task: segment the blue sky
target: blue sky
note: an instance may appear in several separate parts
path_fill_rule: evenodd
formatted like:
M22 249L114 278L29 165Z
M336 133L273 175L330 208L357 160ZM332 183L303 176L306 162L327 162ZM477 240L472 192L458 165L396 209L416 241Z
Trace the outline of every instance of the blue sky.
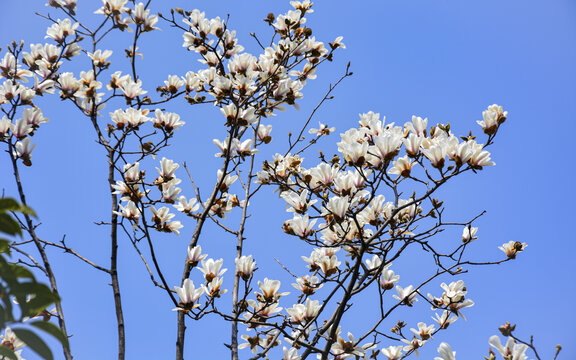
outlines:
M497 102L510 112L490 152L497 165L474 176L467 174L441 191L449 215L460 221L488 210L478 222L480 239L472 246L474 259L496 259L502 256L497 246L514 239L529 244L516 261L493 267L477 268L462 276L476 305L466 312L468 322L458 320L448 331L438 334L421 358L432 358L438 343L448 341L461 359L487 355L489 337L506 321L518 324L518 334L526 338L532 333L542 357L551 358L557 342L563 345L562 359L576 358L576 309L571 304L576 292L574 257L576 238L573 230L574 174L573 160L576 104L576 4L570 0L528 1L385 0L356 2L317 1L307 20L317 39L328 42L341 35L347 49L318 71L318 79L306 86L300 112L292 109L272 119L274 143L261 153L260 161L286 148L286 133L304 122L326 90L342 74L349 60L354 74L335 91L335 99L323 106L315 119L338 129L306 157L308 166L315 166L317 149L334 154L339 133L357 125L358 114L372 110L401 125L413 115L428 117L431 124L450 122L454 134L481 133L477 122L486 106ZM89 124L75 109L53 97L40 105L50 120L33 139L38 143L33 155L34 166L22 173L30 204L41 219L40 235L56 242L65 234L68 244L100 264L108 262L107 230L93 223L107 218L108 203L105 155L95 141ZM109 279L64 253L51 251L58 276L73 349L77 359L106 359L115 356L115 327ZM165 294L151 284L143 266L129 243L121 243L120 279L126 312L129 359L162 359L174 356L175 314ZM300 258L311 250L281 232L282 222L289 218L284 203L269 188L256 198L249 224L247 246L261 268L257 278L275 277L283 280L282 290L295 292L273 256L304 271ZM205 192L216 177L213 138L224 139L221 114L211 106L188 107L179 102L168 109L180 113L187 123L165 155L179 162L186 161ZM210 17L230 15L229 27L236 30L241 44L257 55L258 48L248 33L255 32L268 39L269 32L262 20L269 11L278 14L289 9L288 1L228 1L196 2L155 0L152 7L166 14L169 7L200 8ZM145 37L140 48L145 57L140 65L145 88L151 91L171 74L181 75L200 66L195 56L181 47L182 35L160 22L162 30ZM47 22L33 13L57 12L37 0L3 3L0 15L0 46L21 38L28 43L43 42ZM200 324L188 324L187 358L226 358L227 325L210 318ZM159 236L155 239L161 263L171 284L177 285L185 252L193 227L190 223L183 229L181 237ZM225 266L232 272L234 239L208 227L201 245L210 256L225 259ZM0 158L0 187L11 197L16 193L6 157ZM128 36L112 37L104 46L115 51L111 60L125 66L122 50ZM419 279L417 254L396 270L406 279ZM360 328L367 313L354 308L346 319L351 329ZM79 13L87 16L100 5L99 0L79 1ZM420 320L429 322L432 311L419 303ZM86 59L65 69L76 73L87 67ZM446 241L457 233L442 234Z

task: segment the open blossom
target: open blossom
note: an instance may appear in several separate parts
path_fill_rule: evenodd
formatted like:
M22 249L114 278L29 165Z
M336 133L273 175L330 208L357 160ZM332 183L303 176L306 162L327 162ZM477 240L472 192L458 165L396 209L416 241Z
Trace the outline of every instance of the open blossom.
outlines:
M290 234L296 235L302 238L304 238L313 233L313 228L317 221L317 219L310 220L308 215L301 216L297 214L295 214L293 219L285 221L284 226L284 231Z
M156 229L160 231L171 232L176 233L174 234L179 235L179 229L183 227L183 226L179 221L175 221L169 222L175 215L170 213L168 207L162 207L158 210L153 207L150 207L151 212L154 214L152 220L156 225Z
M270 303L278 301L279 297L284 296L289 294L288 292L280 293L278 291L280 287L281 283L279 280L271 280L266 277L263 282L258 281L258 285L262 293L256 293L258 301Z
M173 179L174 179L174 175L175 171L179 168L179 164L175 163L174 162L173 160L163 157L161 161L161 168L156 168L159 173L160 177L155 181L158 183L167 182Z
M440 356L441 357L435 357L434 360L456 360L456 352L452 351L450 345L444 342L442 342L438 348L437 350Z
M20 140L23 139L34 130L32 125L27 123L26 119L22 118L19 119L15 121L17 122L13 125L11 127L12 132L15 137Z
M295 348L289 348L283 347L283 352L284 356L282 360L301 360L301 356L299 355L298 354L298 350Z
M423 340L427 340L431 338L431 336L435 329L434 330L434 325L427 325L422 322L417 323L418 329L414 329L414 328L410 329L415 335L419 336Z
M22 119L34 129L38 128L40 125L49 121L49 119L45 117L44 116L41 110L37 108L25 108L22 115Z
M186 82L177 76L175 75L169 75L169 76L168 80L164 81L165 87L165 88L169 93L173 94L177 93L179 88L183 86Z
M428 123L428 119L426 118L422 119L421 117L413 116L412 117L412 122L410 123L406 123L404 127L417 136L426 136L426 128Z
M117 129L122 129L125 127L133 128L137 128L141 125L150 120L150 118L146 117L149 111L132 108L127 108L125 111L121 109L117 109L112 113L110 113L111 119L115 124Z
M136 162L132 164L125 164L123 168L124 175L124 179L129 183L132 183L139 182L144 173L139 170L139 162Z
M415 355L419 357L419 353L418 349L422 347L426 342L426 340L422 340L417 338L414 336L412 340L402 339L400 340L403 342L407 344L403 349L406 352L413 350Z
M186 123L180 120L180 115L174 113L166 112L162 112L159 108L155 112L156 118L152 120L154 124L154 127L159 128L164 128L167 132L171 132L174 130L179 128Z
M397 360L401 358L403 353L402 351L403 347L404 346L390 346L387 348L383 348L381 351L384 356L389 360Z
M138 80L135 82L130 79L129 79L125 81L118 87L123 91L125 97L129 99L132 99L138 97L138 96L146 94L148 92L141 88L142 84L142 80Z
M417 297L416 299L417 292L415 291L414 290L412 285L406 286L408 287L403 288L397 284L396 289L399 295L393 295L394 298L400 301L404 305L412 306L414 302L418 301Z
M175 185L180 184L181 180L175 178L167 182L161 183L162 197L162 201L169 204L173 204L178 200L180 192L181 192L181 188L180 188Z
M310 129L309 132L311 134L315 134L318 136L328 135L333 132L335 131L335 127L327 127L329 126L319 122L319 127L318 129L314 128Z
M308 190L304 190L299 194L293 191L281 193L282 198L287 202L287 206L289 206L287 210L289 212L295 212L301 214L305 213L311 205L317 202L317 200L312 200L308 201L308 197L309 193Z
M399 281L400 277L400 276L395 274L393 270L387 268L393 264L389 263L383 270L380 279L380 286L385 290L389 290L393 288L395 284Z
M270 134L272 130L272 125L266 125L260 124L258 127L257 135L259 140L265 143L266 144L270 143L272 139L270 135Z
M338 272L341 261L339 261L335 255L331 255L333 256L324 256L320 258L318 263L317 264L322 272L323 272L326 277L330 276Z
M217 277L221 277L228 269L221 269L223 264L223 259L215 260L209 257L209 259L201 261L201 268L198 269L204 274L205 279L209 282L213 279Z
M350 143L349 144L342 142L338 143L339 150L342 154L347 163L353 165L360 166L364 164L366 160L366 156L368 151L368 144L369 143L365 142L361 144L356 142Z
M1 140L6 137L9 137L9 131L12 127L12 122L5 116L3 116L0 120L0 140Z
M499 249L503 251L506 255L507 257L511 259L515 259L516 255L527 247L527 243L521 243L517 241L509 241L508 243L504 243Z
M378 269L382 263L382 261L381 257L377 255L373 255L372 259L367 259L365 260L367 267L368 270L371 271Z
M133 12L134 22L139 25L142 25L142 32L146 32L159 29L153 26L156 25L158 21L158 15L150 15L150 9L146 9L144 2L136 4Z
M221 181L220 187L220 191L223 192L227 192L232 184L238 179L238 175L234 175L226 174L222 180L223 174L223 173L221 169L217 170L217 175L218 181Z
M330 198L327 204L326 203L324 214L331 214L335 217L337 221L342 221L347 213L350 203L348 196L342 197L335 196Z
M258 121L255 114L255 110L252 106L244 109L237 109L234 104L229 104L219 109L226 118L226 126L230 125L235 124L242 126L247 126Z
M312 295L317 290L324 286L316 276L305 275L305 276L297 278L295 283L291 285L306 295Z
M125 6L128 0L102 0L103 6L95 12L95 14L112 15L116 16L123 12L124 12L130 9Z
M81 83L75 78L71 72L66 72L59 75L58 79L58 83L60 86L61 91L60 95L62 98L73 97L78 96L81 87Z
M305 323L309 322L314 319L320 310L321 306L318 300L312 300L309 298L307 298L305 304L296 304L291 308L287 308L286 310L290 316L293 323Z
M187 259L188 264L195 266L201 261L205 259L208 255L206 254L202 254L202 249L200 245L198 245L192 248L188 248L188 252Z
M136 221L137 223L139 219L141 214L140 210L135 206L134 202L130 201L129 200L125 207L121 205L120 206L121 212L115 211L114 210L114 214L125 217L130 220Z
M492 160L491 162L490 154L487 150L482 150L482 145L476 145L473 149L472 154L467 162L475 169L481 169L485 166L494 166L495 164Z
M406 177L410 176L411 169L414 164L414 163L410 161L408 156L407 155L399 158L393 162L393 166L388 172L388 173L398 175L402 175L400 176Z
M312 177L311 185L314 187L320 185L324 186L328 186L332 184L337 176L340 168L336 165L331 165L323 162L314 168L310 169L310 174Z
M2 340L0 345L3 346L7 347L13 350L17 350L24 347L26 344L16 336L10 327L6 327L4 333L4 335L0 335L0 337Z
M501 355L504 359L517 360L525 360L529 357L524 353L528 350L528 345L516 343L516 342L512 337L508 337L507 341L505 346L502 345L500 338L496 335L489 338L489 342L490 346L494 347Z
M247 139L241 143L239 143L236 149L236 153L241 157L244 158L244 157L253 155L259 152L259 150L254 148L253 147L252 142L253 144L253 139Z
M498 106L497 104L493 104L488 107L488 109L482 112L483 120L477 122L483 129L484 133L491 135L495 134L500 124L502 124L506 119L508 112L503 110L502 106Z
M249 347L250 347L251 350L253 354L254 354L258 353L259 349L259 347L264 347L265 345L265 339L264 339L257 335L252 337L251 337L247 335L241 335L241 339L245 340L246 342L239 345L238 347L239 349L243 349Z
M196 302L204 292L204 288L195 288L193 281L189 279L185 279L181 287L174 287L174 288L180 299L179 307L174 310L187 312L199 306Z
M110 62L106 60L111 56L113 52L110 50L101 51L103 50L97 50L93 53L87 53L87 54L90 58L92 61L94 66L101 67L106 67L110 65Z
M66 19L62 20L58 19L57 22L52 25L47 29L46 34L47 34L45 38L50 38L54 39L58 43L62 43L66 37L75 35L75 31L78 27L79 23L72 24L71 19Z
M213 278L210 282L207 282L207 285L202 285L202 288L207 295L214 298L215 297L219 297L227 292L227 289L221 289L222 284L223 282L223 278L219 277L221 278L215 277L217 278Z
M444 329L448 328L449 325L455 322L455 321L459 318L450 311L446 310L442 311L442 315L438 315L438 313L435 313L435 317L431 318L438 323L440 329Z
M447 154L446 147L441 144L433 145L426 149L421 150L423 153L430 161L433 167L440 169L444 166L445 158Z
M196 201L198 200L196 198L192 198L188 201L185 196L180 196L177 204L173 205L178 211L183 212L187 214L190 214L199 210L200 206L200 203Z
M370 343L366 344L362 346L358 346L358 342L355 338L352 333L348 332L347 336L347 340L343 339L339 334L337 340L332 346L331 349L331 353L335 355L337 359L344 359L351 358L364 357L366 350L374 347L374 344Z
M402 144L402 135L398 128L398 130L389 130L373 138L374 145L371 150L380 161L384 162L392 160L397 154Z

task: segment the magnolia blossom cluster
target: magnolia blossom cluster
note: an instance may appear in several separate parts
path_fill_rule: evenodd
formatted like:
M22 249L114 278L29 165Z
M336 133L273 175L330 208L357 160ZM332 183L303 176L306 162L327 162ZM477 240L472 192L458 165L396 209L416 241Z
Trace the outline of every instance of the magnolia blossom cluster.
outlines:
M60 91L60 98L65 99L71 99L87 115L99 114L105 107L103 85L98 79L99 74L110 67L113 51L105 49L97 49L92 52L86 52L92 63L93 69L80 72L79 77L70 72L59 73L55 85ZM128 6L128 0L102 0L102 6L94 13L103 15L112 20L114 28L132 31L131 24L140 33L157 30L158 16L152 14L144 3L134 3L132 8ZM105 88L112 91L112 97L123 96L129 104L147 93L142 87L142 81L134 79L128 74L124 75L118 71L111 75L111 79ZM79 23L72 24L70 19L56 21L47 31L47 37L54 39L59 45L66 46L63 58L79 54L81 49L75 42L67 43L68 39L75 35L77 41L81 40L76 33ZM129 108L123 111L130 114L120 114L117 109L114 113L113 119L118 129L122 129L127 124L136 128L138 121L145 121L144 114L136 114L140 109ZM76 0L51 0L47 5L58 8L62 8L68 15L74 15L76 6ZM173 122L178 123L177 119L170 119L165 125L163 118L154 123L167 127L168 132L180 125L173 126ZM129 55L134 56L137 49L128 49ZM108 131L115 130L112 126ZM115 120L120 120L117 125Z
M207 258L208 254L202 254L202 247L198 245L188 249L187 261L193 268L197 268L203 275L204 279L204 283L199 287L195 287L193 280L188 278L184 280L182 287L173 287L179 297L179 306L175 310L187 313L201 306L199 302L200 297L205 294L208 298L208 303L226 293L227 289L222 288L224 273L228 270L222 268L223 264L223 259L214 260L213 258ZM250 276L255 266L250 255L250 259L242 259L241 262L249 263L242 266L244 271L243 276ZM198 263L202 266L197 267Z
M135 24L137 28L137 31L146 32L157 30L155 26L159 20L157 15L151 14L147 4L141 2L136 4L133 0L134 8L128 7L129 0L102 0L102 7L95 11L95 14L100 14L110 18L112 20L115 27L121 30L133 31L130 25ZM74 3L74 7L77 0L51 0L49 5L56 7L69 7L61 3Z
M450 125L440 125L429 127L427 119L415 116L403 126L397 126L393 123L388 124L377 114L371 112L360 115L359 127L351 129L342 134L338 147L341 157L336 156L330 161L324 160L314 168L303 168L300 155L275 155L273 162L265 162L263 168L258 174L257 184L279 184L282 198L287 202L287 211L294 213L293 218L284 223L284 232L297 236L311 243L326 246L342 246L349 252L357 251L356 241L361 241L376 250L391 239L410 239L413 224L441 207L441 202L433 199L431 212L423 212L423 202L428 196L405 198L396 197L386 202L386 196L377 192L378 188L386 187L393 188L409 180L437 187L450 178L468 170L477 171L494 164L483 144L477 142L473 135L459 138L450 132ZM491 105L483 114L485 120L479 122L488 136L489 143L496 134L487 119L496 118L498 124L502 123L507 114L498 105ZM469 225L463 229L462 241L466 244L476 239L477 228ZM510 258L523 249L523 244L509 243L504 245L503 250ZM489 123L492 130L486 130Z
M461 312L462 309L473 306L474 302L470 299L466 299L467 290L462 279L456 282L452 282L448 285L442 282L441 287L444 291L441 297L437 298L430 294L428 294L428 299L433 303L432 309L446 309L453 313L465 318ZM442 328L446 328L451 322L448 317L444 322L439 324Z
M159 231L173 233L179 236L179 231L183 226L181 222L173 219L176 215L170 212L170 208L165 206L157 208L154 204L162 203L170 205L179 212L191 217L196 217L201 205L196 198L187 198L180 194L182 190L178 185L183 181L174 174L180 165L169 159L163 157L157 169L158 175L152 183L145 183L145 171L140 170L139 162L125 165L123 169L123 180L118 180L113 186L113 193L121 196L121 201L127 203L120 206L120 211L114 212L138 225L142 210L147 206L152 214L151 220L155 229ZM159 189L159 198L153 200L149 194L152 188Z
M367 287L372 281L379 285L381 294L395 287L397 293L392 295L399 305L412 306L420 297L419 288L399 284L400 278L392 269L390 260L412 243L428 245L420 240L428 238L435 228L443 225L440 220L429 230L416 231L427 218L437 219L442 210L442 201L431 198L430 194L449 179L466 171L476 172L494 164L485 145L477 141L474 135L458 137L451 132L449 124L428 125L428 119L415 116L403 126L388 123L377 114L371 112L360 115L359 126L342 133L338 148L339 153L329 161L320 155L322 162L313 168L305 168L300 154L276 154L271 162L265 161L255 183L277 185L288 211L293 217L283 223L284 232L297 237L316 247L309 257L302 257L312 274L299 278L295 286L305 296L314 295L316 290L331 282L338 282L354 271L354 262L341 263L336 254L342 250L353 259L368 256L360 267L360 282L355 288ZM390 359L397 359L407 352L415 352L429 340L435 332L445 329L460 317L463 309L473 306L474 302L466 297L467 291L462 280L448 284L442 283L443 294L437 298L429 294L426 300L433 304L432 310L443 310L432 318L437 324L431 325L421 322L413 330L413 339L402 336L403 344L382 349L382 353ZM293 334L285 340L292 344L305 343L313 329L320 331L321 327L301 326L320 314L314 301L308 298L289 310ZM491 105L483 113L484 120L477 121L488 138L486 144L490 144L508 114L499 105ZM371 348L372 344L358 344L350 333L347 341L338 335L330 353L338 358L364 356L364 350ZM466 223L462 232L462 242L455 247L462 249L477 238L478 228ZM416 186L425 184L424 192L402 197L401 187L411 180ZM527 245L517 242L509 242L502 247L508 258L512 258ZM330 134L333 130L320 123L320 128L310 132L319 136ZM440 354L448 359L453 356L448 344L442 345ZM285 348L285 354L298 358L297 350ZM219 144L223 156L228 150ZM382 193L388 187L389 194Z
M41 109L35 104L36 97L54 93L56 83L57 73L62 64L63 59L69 60L80 52L80 48L77 43L78 39L75 30L79 24L73 24L70 19L56 21L48 28L46 37L54 40L57 44L30 44L30 52L24 51L24 43L17 44L13 42L0 61L0 108L4 114L10 115L0 117L0 141L9 144L9 150L14 158L20 159L26 167L31 165L32 152L35 146L32 142L32 137L40 126L49 120L43 114Z
M231 132L235 135L222 140L216 138L214 142L220 150L216 157L245 157L257 153L256 145L270 142L271 125L260 124L260 118L273 116L275 111L284 109L284 105L291 105L297 107L297 100L303 97L301 92L308 79L314 79L317 66L326 59L331 59L333 51L339 47L344 47L340 38L329 45L330 49L311 35L311 30L305 27L306 19L303 15L313 12L309 1L292 1L292 6L296 9L268 20L276 33L280 34L280 40L268 47L257 57L244 51L244 47L239 44L235 32L228 29L224 21L218 17L211 19L198 10L187 12L177 9L188 29L183 35L183 46L201 55L200 62L208 66L196 72L191 71L181 78L172 74L158 90L169 97L184 91L190 103L205 102L208 96L214 99L214 104L218 106L225 119L225 126L239 130ZM255 136L248 139L241 139L249 126L253 128Z

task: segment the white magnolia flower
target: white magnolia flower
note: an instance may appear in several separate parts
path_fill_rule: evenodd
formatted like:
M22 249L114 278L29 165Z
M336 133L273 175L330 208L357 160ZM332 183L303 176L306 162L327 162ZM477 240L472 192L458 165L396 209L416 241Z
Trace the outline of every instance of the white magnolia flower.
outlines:
M252 276L256 263L252 258L252 254L247 256L242 256L239 258L235 259L236 269L237 274L244 280L247 281Z
M207 260L201 260L201 268L198 269L204 274L205 279L209 282L213 279L217 277L221 277L228 269L221 269L223 264L223 259L215 260L210 258Z
M489 339L489 344L497 350L501 355L504 359L517 360L525 360L529 357L524 353L528 350L528 345L524 344L519 344L511 337L509 337L505 346L502 345L500 339L496 334Z
M413 115L412 117L412 121L411 123L407 123L403 126L417 136L425 136L426 132L426 128L428 123L428 119L427 118L421 119L423 118L419 117Z
M0 335L0 337L2 340L1 345L9 348L15 350L17 350L26 346L26 344L16 336L10 327L6 327L4 333L4 335Z
M258 281L258 285L262 293L256 293L259 301L262 302L272 303L278 301L279 297L284 296L289 294L288 292L280 293L278 291L280 287L281 283L279 280L271 280L265 277L264 282Z
M456 352L452 351L450 345L444 342L442 342L438 348L438 352L440 356L441 357L435 357L434 360L456 360Z
M320 281L318 277L314 276L306 275L296 279L296 283L291 284L305 295L312 295L317 290L324 286Z
M318 129L314 128L310 129L309 132L311 134L316 134L317 136L328 135L331 133L335 131L335 127L330 127L329 129L328 125L322 124L324 123L319 122L319 127Z
M282 197L287 203L288 208L287 209L288 212L295 212L301 214L305 213L311 205L317 202L317 200L312 200L308 201L309 192L305 189L299 194L293 191L287 192L282 193Z
M114 210L114 214L125 217L130 220L136 221L137 223L139 219L141 214L140 210L135 206L134 202L130 201L128 201L126 205L127 206L124 206L120 205L121 212L115 211Z
M498 248L501 250L505 253L508 258L513 259L516 257L517 253L521 252L522 251L527 247L527 243L521 243L517 241L510 241L506 243L505 243L500 247Z
M417 293L414 289L412 285L406 286L408 287L403 288L397 284L396 289L399 295L393 295L394 298L400 301L404 305L412 306L414 302L419 301L416 297Z
M221 289L222 284L223 282L223 278L214 277L211 281L206 284L208 285L202 285L202 288L207 295L214 298L224 294L227 293L227 289Z
M479 239L477 238L479 237L475 236L478 230L478 227L472 227L469 225L465 227L464 227L462 235L462 240L464 243L468 243L472 241Z
M393 168L389 169L388 173L406 177L410 176L411 169L415 162L411 162L407 154L406 156L398 158L398 159L393 162Z
M301 360L300 354L299 356L298 354L298 350L295 348L291 348L289 349L285 347L283 347L283 352L284 356L282 360Z
M175 161L163 157L161 161L161 168L155 168L158 170L160 177L162 181L157 180L157 182L166 182L172 180L174 177L174 172L179 168L179 164L175 163L173 162Z
M180 196L177 204L173 205L178 211L183 212L187 214L190 214L199 210L200 206L200 203L196 201L198 200L196 198L192 198L188 201L185 196Z
M448 328L448 326L454 322L459 318L450 311L446 310L442 311L442 315L438 315L438 313L435 313L435 317L431 318L438 323L440 329L444 329Z
M423 322L419 322L417 325L418 329L411 328L410 330L417 336L419 336L423 340L427 340L433 337L431 337L431 336L434 331L435 330L434 325L427 325Z
M319 311L321 307L319 300L312 300L309 298L307 298L305 304L296 304L291 308L287 308L286 310L290 316L291 322L296 323L304 324L310 322L315 318Z
M195 288L193 281L189 279L185 279L181 287L174 287L174 288L180 299L180 303L178 308L174 309L180 311L188 311L199 306L198 304L195 304L200 297L204 292L204 288Z
M335 217L337 221L342 221L345 217L350 205L350 202L348 196L342 197L335 196L330 198L328 202L325 207L324 215L331 214Z
M191 266L196 266L198 262L202 261L209 255L205 254L202 254L202 249L200 245L198 245L192 248L188 248L187 260L188 264L193 265Z
M395 284L399 281L400 277L400 276L395 274L393 270L387 269L393 264L389 263L383 270L380 279L380 285L384 290L388 290L393 288Z
M107 61L110 56L111 56L113 52L111 50L107 50L103 51L99 49L100 50L97 50L93 53L88 52L87 54L90 58L92 61L94 66L101 67L106 67L110 65L110 61Z
M384 356L389 360L397 360L401 358L403 353L402 351L403 347L404 346L390 346L387 348L383 348L381 351Z

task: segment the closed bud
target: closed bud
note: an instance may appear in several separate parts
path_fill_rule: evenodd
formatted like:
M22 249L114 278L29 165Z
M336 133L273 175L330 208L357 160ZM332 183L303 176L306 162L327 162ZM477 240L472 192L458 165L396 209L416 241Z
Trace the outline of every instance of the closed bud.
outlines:
M512 325L508 322L505 322L507 323L503 325L498 328L502 335L508 338L515 329L516 325Z

